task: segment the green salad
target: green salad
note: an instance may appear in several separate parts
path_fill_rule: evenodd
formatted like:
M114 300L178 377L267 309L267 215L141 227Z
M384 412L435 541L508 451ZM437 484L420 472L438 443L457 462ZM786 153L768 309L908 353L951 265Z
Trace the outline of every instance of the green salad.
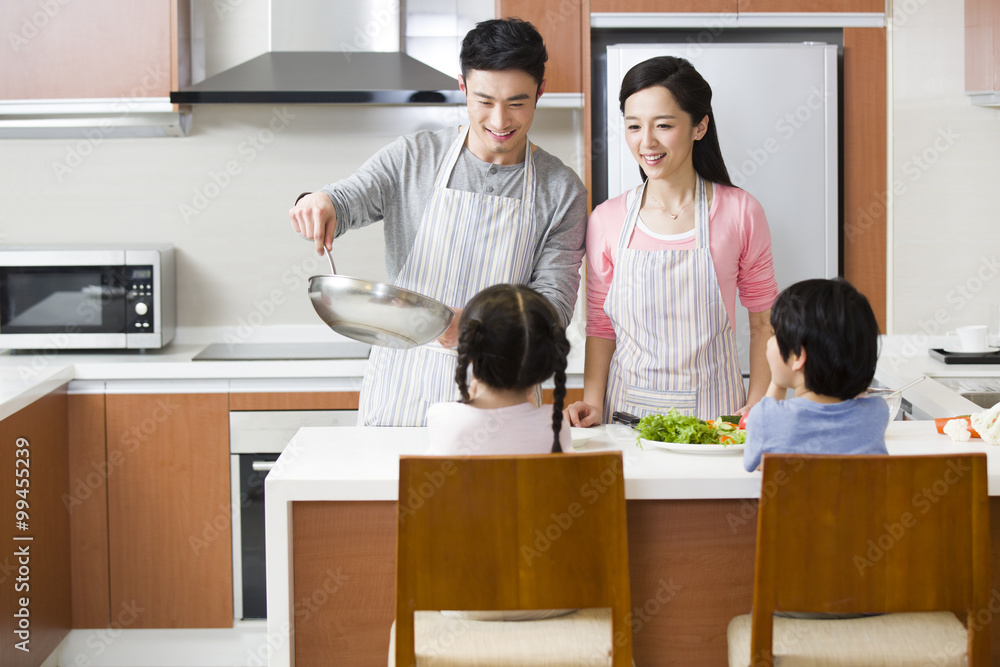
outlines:
M660 413L644 416L635 427L637 442L641 447L641 439L672 443L695 444L744 444L746 431L722 417L713 421L702 420L697 417L680 415L675 408L670 408L666 414Z

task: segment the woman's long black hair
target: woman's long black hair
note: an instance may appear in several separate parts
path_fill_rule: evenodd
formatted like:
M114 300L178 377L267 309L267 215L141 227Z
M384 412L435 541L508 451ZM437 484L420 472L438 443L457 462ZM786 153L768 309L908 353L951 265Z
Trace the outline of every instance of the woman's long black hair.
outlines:
M711 106L712 88L686 59L670 56L661 56L649 59L634 66L626 73L622 83L619 98L621 111L624 115L625 101L636 92L658 85L668 88L682 110L690 116L693 126L707 115L710 121L705 135L694 143L692 155L694 169L703 179L729 186L733 186L720 149L715 119ZM640 172L643 182L648 178L640 166Z
M559 436L562 425L562 413L566 390L566 362L570 346L556 311L546 299L537 292L525 286L509 284L499 284L482 290L468 302L461 315L457 353L456 381L463 403L470 400L467 383L467 371L470 364L477 380L490 388L501 390L526 390L554 376L553 441L552 452L562 452Z

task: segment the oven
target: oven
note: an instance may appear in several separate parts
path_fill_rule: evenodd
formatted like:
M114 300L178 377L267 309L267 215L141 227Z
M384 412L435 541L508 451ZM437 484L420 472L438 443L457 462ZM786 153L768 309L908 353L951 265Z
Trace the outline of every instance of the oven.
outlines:
M279 411L230 411L230 436L232 505L233 573L234 614L236 618L245 620L266 618L266 579L264 479L285 446L300 427L356 426L357 410L283 410Z

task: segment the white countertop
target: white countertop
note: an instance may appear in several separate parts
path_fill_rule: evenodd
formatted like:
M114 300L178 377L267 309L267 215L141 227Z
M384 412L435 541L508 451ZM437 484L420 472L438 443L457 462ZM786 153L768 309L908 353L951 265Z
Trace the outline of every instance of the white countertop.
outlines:
M291 515L293 501L397 501L398 492L398 462L400 454L422 454L428 446L426 428L300 428L265 479L265 507L267 563L268 636L288 639L293 631ZM648 448L642 451L635 446L631 429L618 425L593 428L595 436L579 444L578 451L622 450L627 499L677 499L760 498L761 472L745 472L740 454L687 454ZM955 443L936 432L932 421L891 422L886 433L887 448L892 455L986 452L989 494L1000 495L1000 447L987 445L977 438L966 443ZM269 667L286 667L293 664L292 641L279 641L269 657Z
M299 429L266 478L266 497L296 500L395 501L398 493L398 458L404 454L422 455L427 447L427 428L315 427ZM626 497L631 499L759 498L761 474L745 472L740 454L687 454L653 448L638 449L631 428L619 425L609 425L590 429L595 436L574 446L580 452L622 450L626 482ZM989 454L989 493L1000 496L1000 447L987 445L978 439L957 443L935 431L934 423L927 421L891 422L886 433L886 443L890 454L922 454L968 452L985 452Z
M903 397L917 407L922 418L945 417L982 411L983 409L932 378L995 378L1000 382L1000 364L946 364L931 357L927 349L947 347L947 338L919 336L893 336L883 337L880 357L875 378L880 383L891 388L901 387L908 382L924 375L932 379L924 380L903 392Z

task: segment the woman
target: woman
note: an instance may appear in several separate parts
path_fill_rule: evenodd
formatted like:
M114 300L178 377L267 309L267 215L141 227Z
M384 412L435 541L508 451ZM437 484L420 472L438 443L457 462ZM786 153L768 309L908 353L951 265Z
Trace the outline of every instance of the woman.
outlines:
M686 59L665 56L649 59L628 70L619 93L627 143L640 168L644 184L596 207L589 220L587 238L588 281L584 400L569 405L565 415L573 427L607 423L615 410L641 416L673 407L683 414L707 418L745 412L765 394L771 378L765 355L771 305L778 293L771 256L769 231L761 205L750 195L732 185L721 154L711 106L711 88ZM750 312L750 385L745 397L734 332L735 293Z

